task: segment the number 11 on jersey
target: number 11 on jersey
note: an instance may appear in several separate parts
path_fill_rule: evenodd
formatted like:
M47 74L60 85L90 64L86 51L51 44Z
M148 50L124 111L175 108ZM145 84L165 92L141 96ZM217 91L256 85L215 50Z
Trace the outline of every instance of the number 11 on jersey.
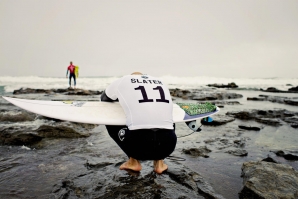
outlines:
M144 99L138 100L140 102L138 103L154 102L154 99L149 99L147 95L147 93L144 86L140 86L134 89L136 90L140 90L142 94L143 98ZM160 99L156 99L156 102L160 102L169 103L169 100L165 99L165 94L163 88L160 86L155 87L157 88L153 88L153 90L158 90L160 94Z

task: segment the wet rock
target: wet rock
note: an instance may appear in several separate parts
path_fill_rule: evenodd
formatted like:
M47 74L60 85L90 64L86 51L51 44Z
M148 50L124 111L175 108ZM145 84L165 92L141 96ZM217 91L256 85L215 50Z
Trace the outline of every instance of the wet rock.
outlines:
M267 111L259 110L246 110L248 111L243 111L227 112L226 115L228 115L238 119L247 120L254 120L260 123L261 123L274 126L278 126L282 125L282 121L286 121L293 124L296 124L296 120L295 118L297 113L288 111L286 110L271 110ZM295 116L291 123L289 118L293 116L294 114Z
M233 141L234 143L234 147L238 148L242 148L245 147L246 142L245 144L246 140L245 138L240 138L242 139L238 139Z
M263 101L266 99L262 98L252 97L248 97L247 100L254 101Z
M235 149L226 151L226 153L233 154L231 155L238 156L247 156L248 154L248 152L246 150L237 148Z
M284 100L285 103L291 105L298 106L298 100L296 99L287 99L289 100Z
M235 118L224 115L215 115L212 122L207 122L203 120L201 120L201 122L203 125L216 126L227 124L227 123L232 122L236 119Z
M234 143L232 140L225 138L214 138L210 139L204 140L205 144L215 146L216 149L220 150L228 148L234 146L240 147L240 145L244 146L246 144L244 143L239 143L239 145ZM230 137L234 137L237 135L234 135Z
M298 124L298 116L293 116L293 118L291 114L290 117L285 118L282 120L290 124L293 128L297 128Z
M262 95L258 95L263 98L256 98L257 97L252 98L248 98L248 100L251 100L256 99L256 101L259 99L259 101L269 101L275 103L287 104L288 105L298 106L298 98L296 97L292 98L280 96L274 96Z
M99 91L96 91L80 89L74 89L70 88L66 89L47 89L49 90L43 89L38 89L26 88L22 88L18 90L14 90L13 94L17 95L20 94L38 94L45 93L43 94L56 93L68 95L99 95L103 92Z
M180 89L176 88L177 89L170 89L170 92L171 96L176 97L178 97L184 99L188 99L191 95L191 91L187 90Z
M274 87L270 87L265 90L267 92L280 92L280 90L279 90ZM261 90L262 90L262 89L261 88Z
M0 114L0 122L19 122L30 121L34 121L36 114L22 110L15 110L13 111L1 111Z
M79 89L75 89L75 90L67 92L66 94L69 95L86 95L84 96L89 95L99 95L103 92L97 91L85 90Z
M213 84L208 84L207 86L211 87L222 88L238 88L238 84L237 86L236 83L232 82L230 83L226 84L228 85L220 84L215 84L217 83Z
M262 130L258 127L254 127L248 126L250 127L246 126L241 125L237 126L241 129L250 130L259 131Z
M230 116L232 116L238 119L246 120L250 120L255 118L255 115L252 113L248 111L240 111L236 112L227 112L226 114Z
M26 88L20 88L19 90L15 90L14 89L13 94L25 94L36 93L34 94L46 93L46 90L42 89L38 89Z
M290 88L289 87L288 91L298 92L298 86Z
M214 94L212 97L212 94L206 94L208 95L204 94L200 94L202 95L199 95L192 97L192 100L205 101L209 101L218 100L218 99Z
M37 132L39 136L44 137L51 138L55 137L56 138L76 138L87 137L91 134L86 133L84 134L77 131L70 127L65 126L61 125L54 126L50 125L42 125L35 131Z
M35 132L30 129L24 129L24 127L4 127L0 128L0 143L3 145L19 145L17 146L26 145L32 145L42 140L42 137L37 135L36 134Z
M284 151L280 150L276 151L270 151L276 154L278 156L283 157L287 160L292 160L297 161L298 159L298 155L295 155L290 153L286 154Z
M227 99L235 99L242 98L243 96L243 95L235 93L223 92L216 92L218 93L212 92L214 93L204 93L196 94L191 98L192 100L205 101L224 100Z
M211 144L220 140L220 138L212 138L210 139L205 140L203 141L207 144Z
M171 96L175 97L179 97L179 98L192 100L203 101L211 101L218 100L233 99L242 98L243 96L243 95L235 93L225 92L227 91L217 92L212 90L212 91L206 89L200 90L196 89L190 90L176 89L170 89L170 92Z
M271 157L268 156L268 157L262 160L262 161L266 162L277 163L279 163Z
M228 101L220 100L222 101L217 101L211 102L217 106L228 105L239 105L241 104L237 101Z
M298 92L295 87L288 89L288 91L281 90L277 89L274 87L270 87L265 90L263 89L260 89L261 91L266 92L283 93L297 93Z
M260 123L266 124L267 125L276 126L280 126L282 125L280 120L279 119L265 118L255 118L255 122L256 121Z
M260 161L256 162L247 162L243 163L242 170L243 183L243 187L239 195L239 199L258 198L276 198L293 199L298 197L298 172L294 170L291 166L280 164L271 163L269 162Z
M233 146L233 142L229 141L231 140L225 139L221 139L214 144L218 145L215 147L219 150L225 149L230 147Z
M220 199L224 197L215 193L212 187L198 173L194 172L180 164L171 162L166 162L169 166L168 170L161 175L154 174L151 161L142 162L143 169L139 173L128 171L119 170L118 167L121 163L109 165L104 167L96 168L79 173L75 176L70 177L55 185L52 194L55 198L63 198L67 199L74 198L131 198L133 199L142 198L216 198Z
M194 148L184 149L182 151L183 153L188 154L194 156L199 156L207 158L210 157L206 154L211 152L212 151L205 146L202 146L198 148Z

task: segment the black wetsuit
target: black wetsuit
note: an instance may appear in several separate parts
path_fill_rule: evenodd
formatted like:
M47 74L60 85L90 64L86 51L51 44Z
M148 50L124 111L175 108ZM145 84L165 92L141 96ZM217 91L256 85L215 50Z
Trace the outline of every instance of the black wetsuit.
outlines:
M105 125L110 136L126 154L129 157L139 160L160 160L164 159L170 155L174 151L177 142L177 138L175 132L175 123L174 125L174 129L149 129L129 130L126 125L120 126ZM101 101L106 101L110 102L113 101L103 92L101 96Z

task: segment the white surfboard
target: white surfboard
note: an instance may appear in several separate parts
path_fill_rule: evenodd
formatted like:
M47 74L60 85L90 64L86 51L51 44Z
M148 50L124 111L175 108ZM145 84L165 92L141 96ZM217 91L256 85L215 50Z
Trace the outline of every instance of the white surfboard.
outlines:
M23 99L7 97L3 97L4 99L17 106L28 111L51 118L74 122L83 123L95 124L114 125L126 125L126 120L124 112L122 108L118 102L105 102L97 101L99 102L89 101L54 101L32 100ZM189 115L181 108L177 104L173 104L173 120L175 123L180 122L184 122L196 120L210 116L219 112L220 109L217 106L214 111L202 114L194 115Z

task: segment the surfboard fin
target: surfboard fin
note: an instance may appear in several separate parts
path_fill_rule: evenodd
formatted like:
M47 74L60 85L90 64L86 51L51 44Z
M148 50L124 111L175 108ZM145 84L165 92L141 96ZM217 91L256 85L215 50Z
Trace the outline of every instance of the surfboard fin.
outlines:
M213 125L214 123L214 122L213 118L209 117L206 117L202 119L201 122L202 125Z
M209 123L213 121L213 118L209 117L205 117L207 118L203 118L202 120L207 123Z

